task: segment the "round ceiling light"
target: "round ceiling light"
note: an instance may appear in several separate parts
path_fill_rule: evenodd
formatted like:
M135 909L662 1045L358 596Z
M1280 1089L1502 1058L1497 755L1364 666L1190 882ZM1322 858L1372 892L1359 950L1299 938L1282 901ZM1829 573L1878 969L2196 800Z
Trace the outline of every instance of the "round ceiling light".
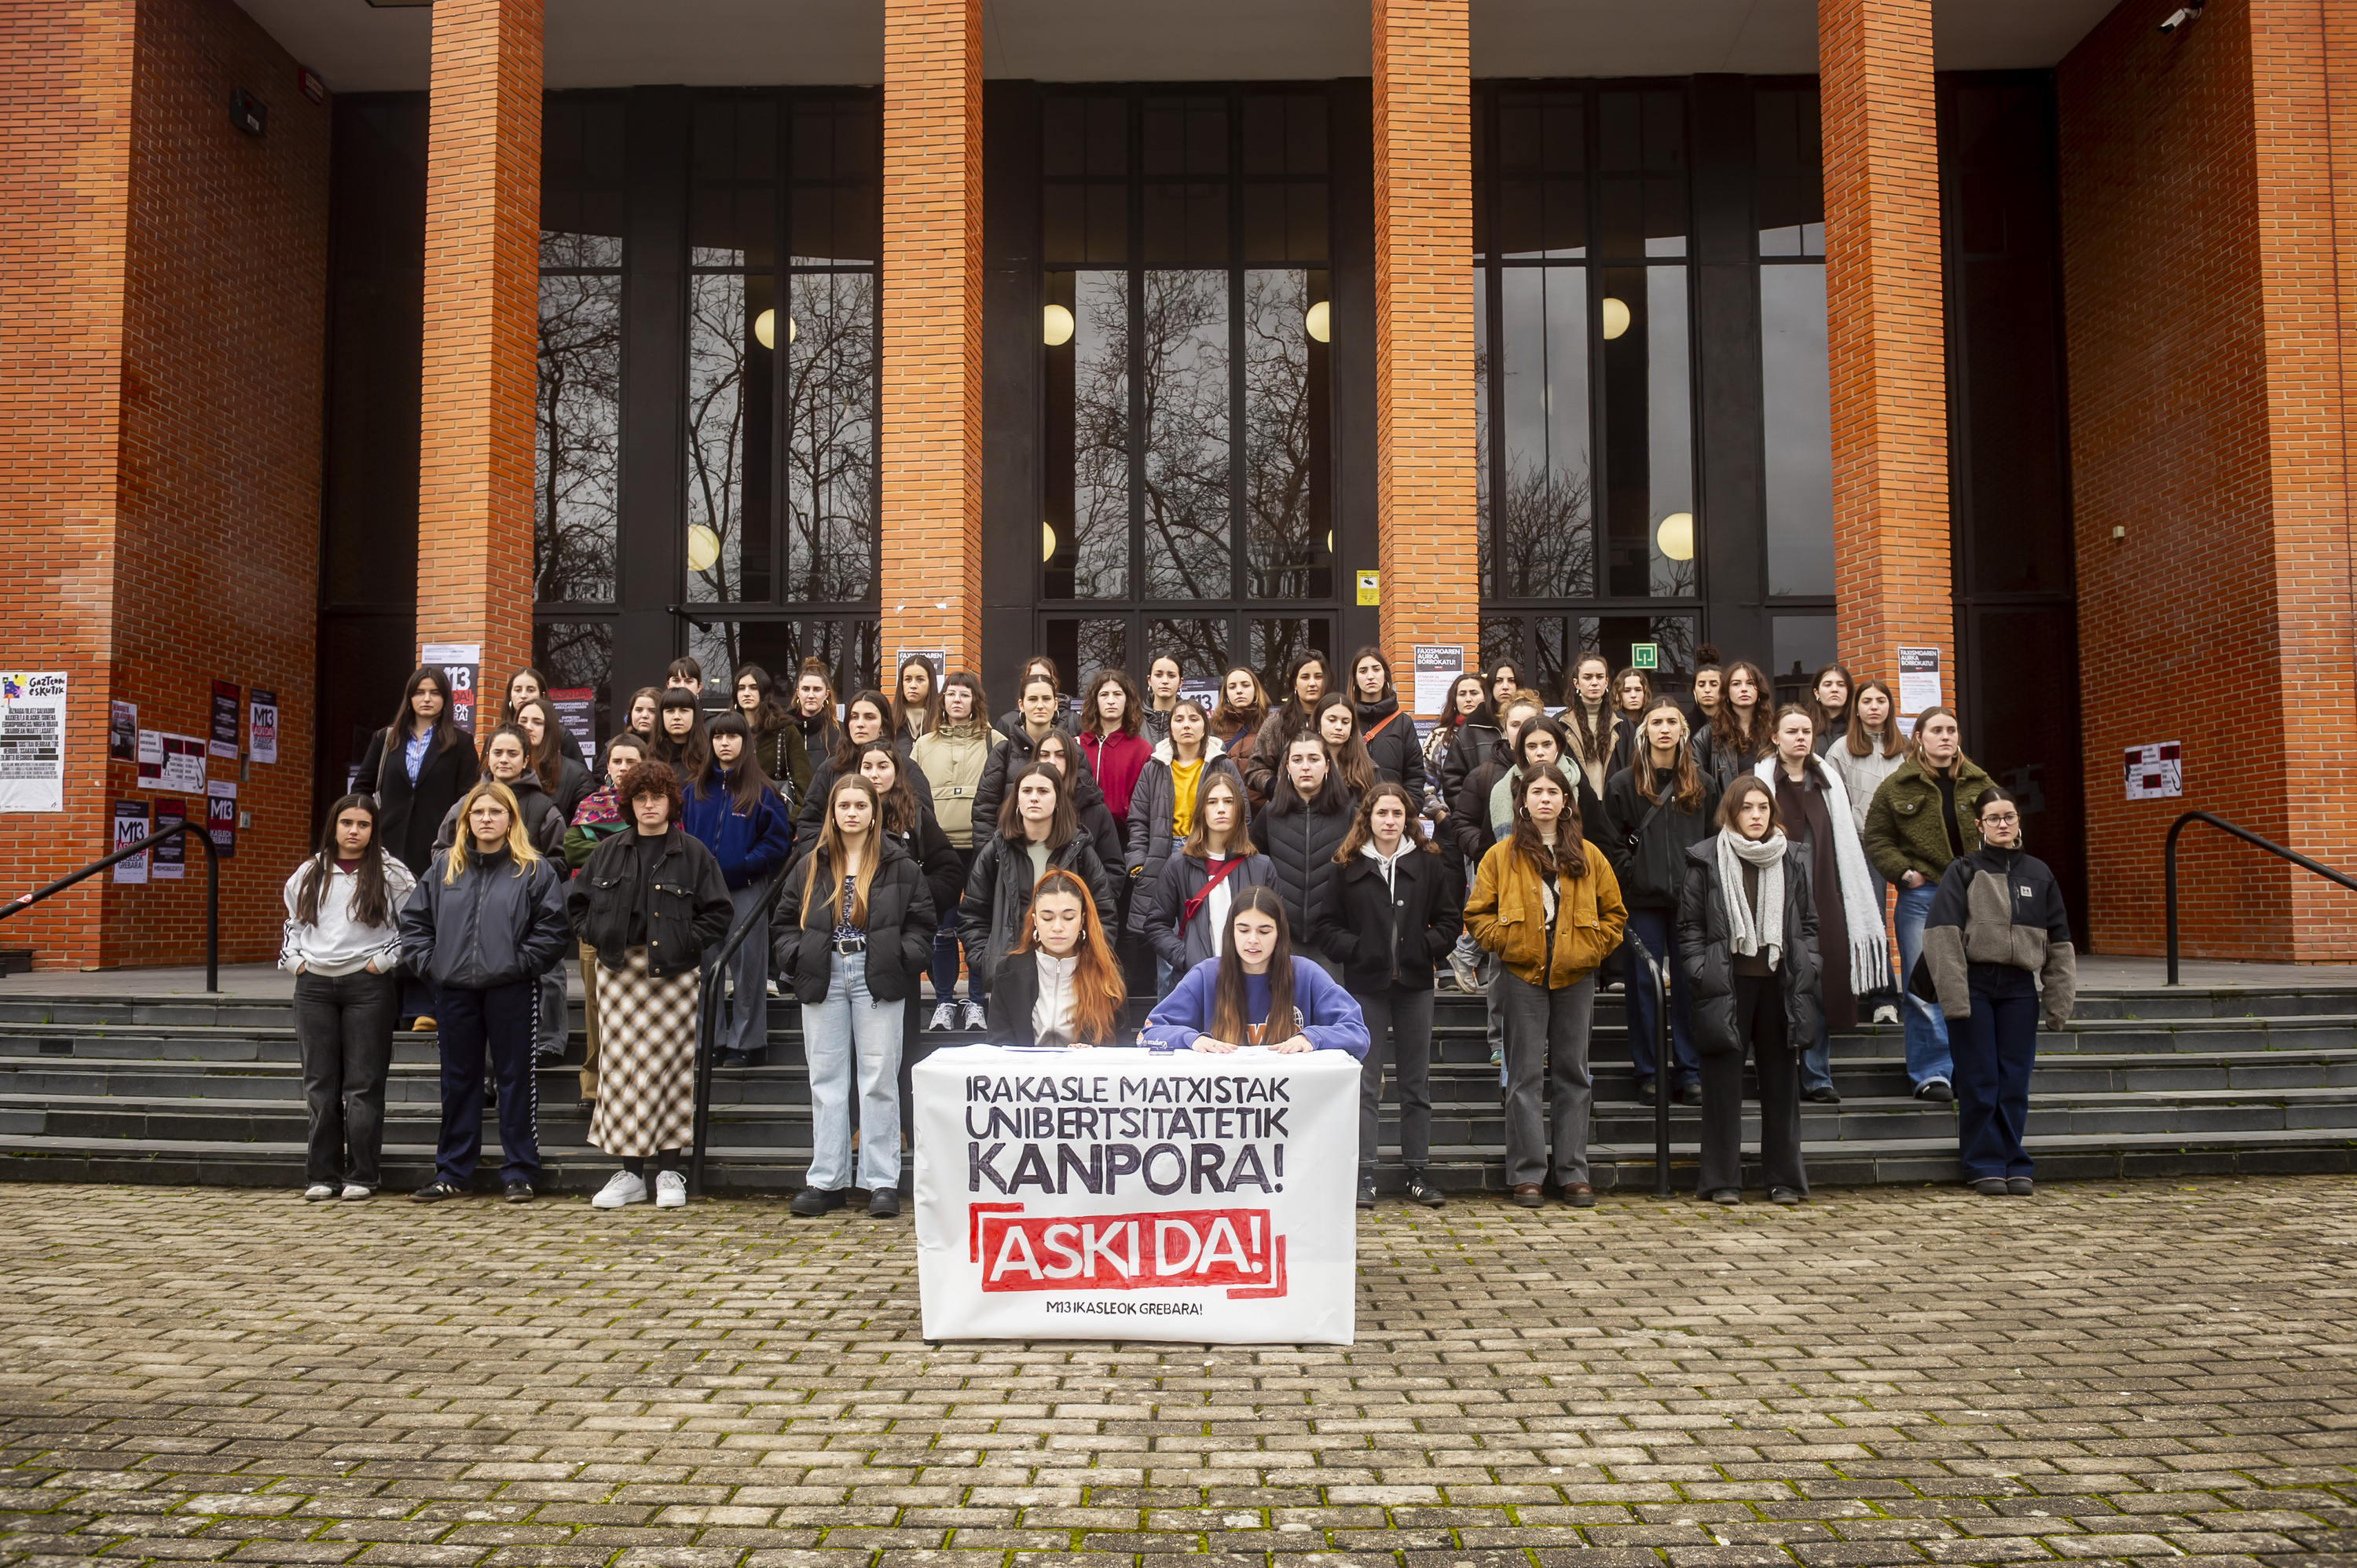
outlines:
M708 571L718 560L721 543L718 534L709 527L701 523L691 525L687 532L687 562L691 570L701 573Z
M1695 554L1694 521L1691 512L1680 511L1665 516L1657 529L1657 542L1662 554L1670 560L1683 562L1692 560Z
M1618 298L1608 296L1601 301L1603 337L1608 340L1617 339L1627 332L1631 323L1631 315L1628 305Z
M1043 309L1043 342L1049 347L1060 347L1071 340L1075 331L1075 320L1071 311L1060 304L1049 304Z
M1330 342L1330 311L1329 302L1319 301L1309 306L1305 317L1306 330L1311 338L1321 343Z

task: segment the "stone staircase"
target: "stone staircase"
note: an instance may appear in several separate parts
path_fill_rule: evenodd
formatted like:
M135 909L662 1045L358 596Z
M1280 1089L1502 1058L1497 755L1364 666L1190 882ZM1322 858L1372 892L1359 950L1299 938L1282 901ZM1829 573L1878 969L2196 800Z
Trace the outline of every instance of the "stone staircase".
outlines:
M2045 1179L2236 1172L2340 1171L2357 1167L2357 988L2239 986L2084 993L2070 1026L2041 1038L2029 1142ZM42 997L31 977L0 999L0 1180L300 1186L306 1121L289 1004L253 1000ZM1955 1180L1953 1108L1910 1098L1897 1026L1879 1025L1835 1036L1834 1067L1842 1104L1804 1106L1805 1153L1815 1185ZM798 1186L810 1146L809 1096L796 1005L772 1001L769 1065L716 1074L707 1186L716 1190L785 1192ZM1502 1133L1496 1069L1488 1062L1480 1001L1445 992L1436 1013L1432 1169L1442 1186L1459 1190L1500 1187ZM1651 1190L1654 1112L1636 1101L1620 996L1598 1001L1594 1043L1596 1108L1591 1156L1598 1186ZM437 1069L432 1035L399 1035L388 1085L386 1185L404 1190L429 1179L437 1116ZM541 1072L539 1122L547 1187L594 1190L614 1163L588 1145L572 1067ZM1672 1107L1674 1180L1690 1190L1698 1111ZM1395 1150L1396 1122L1387 1111L1382 1134L1388 1155ZM492 1186L497 1155L488 1152L478 1183ZM964 1038L927 1034L926 1051ZM576 1006L571 1057L581 1052Z

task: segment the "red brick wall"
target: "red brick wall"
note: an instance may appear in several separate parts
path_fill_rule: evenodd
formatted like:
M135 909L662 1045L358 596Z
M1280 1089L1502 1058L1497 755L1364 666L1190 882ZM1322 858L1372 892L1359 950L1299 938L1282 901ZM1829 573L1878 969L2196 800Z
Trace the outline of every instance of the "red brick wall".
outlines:
M442 0L434 7L427 185L416 632L419 640L480 643L485 682L494 688L531 654L542 74L541 0Z
M881 432L882 660L888 678L901 649L944 649L951 666L980 667L983 158L980 0L886 0L885 30Z
M1382 585L1382 640L1396 671L1412 672L1416 643L1459 644L1470 668L1479 658L1477 518L1469 27L1467 0L1375 0L1372 7L1379 563Z
M11 564L0 668L69 670L72 679L65 815L0 818L0 848L14 886L46 880L106 851L113 800L141 798L133 767L105 760L109 696L137 703L143 728L204 734L213 678L275 690L281 703L281 761L248 770L239 805L253 816L223 877L224 958L267 959L276 950L278 884L307 843L327 231L328 113L296 90L296 63L228 0L140 0L140 4L11 6L0 41L0 177L12 195L0 208L0 529ZM0 928L0 945L34 945L44 966L190 961L202 957L203 858L192 845L186 881L128 886L93 881ZM242 86L269 104L269 134L256 141L231 124L230 93Z
M2357 866L2346 768L2350 677L2343 362L2333 305L2350 258L2336 248L2326 100L2338 96L2341 148L2351 147L2349 19L2338 17L2330 83L2319 6L2214 0L2200 21L2171 37L2158 33L2163 0L2124 0L2059 70L2062 218L2091 873L2090 939L2102 951L2158 951L2162 942L2161 837L2179 809L2202 808L2329 863ZM2357 957L2357 901L2198 826L2185 839L2183 932L2189 953L2280 960ZM2123 748L2164 740L2183 744L2187 790L2182 800L2126 802L2119 781Z
M1825 201L1837 629L1840 656L1852 667L1896 675L1900 645L1941 648L1943 695L1955 697L1943 276L1931 0L1819 0Z

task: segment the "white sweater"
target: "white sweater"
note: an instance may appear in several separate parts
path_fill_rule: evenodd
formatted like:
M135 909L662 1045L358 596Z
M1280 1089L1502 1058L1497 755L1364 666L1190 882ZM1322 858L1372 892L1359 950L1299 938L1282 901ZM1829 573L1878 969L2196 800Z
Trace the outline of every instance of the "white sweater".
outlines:
M306 860L288 878L282 892L286 913L278 967L288 972L336 977L361 971L374 959L381 972L393 971L399 954L398 916L416 880L405 865L391 855L382 855L389 909L385 925L362 927L350 918L358 872L343 872L329 865L329 882L318 900L318 922L306 925L295 917L300 887L312 862Z

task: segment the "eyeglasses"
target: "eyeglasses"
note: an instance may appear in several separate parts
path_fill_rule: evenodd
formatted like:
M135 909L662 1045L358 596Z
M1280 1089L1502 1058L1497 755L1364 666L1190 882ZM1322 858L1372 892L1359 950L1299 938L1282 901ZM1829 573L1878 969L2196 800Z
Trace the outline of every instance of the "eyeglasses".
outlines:
M2015 825L2021 822L2018 814L2012 812L1986 814L1981 819L1984 824L1988 826Z

